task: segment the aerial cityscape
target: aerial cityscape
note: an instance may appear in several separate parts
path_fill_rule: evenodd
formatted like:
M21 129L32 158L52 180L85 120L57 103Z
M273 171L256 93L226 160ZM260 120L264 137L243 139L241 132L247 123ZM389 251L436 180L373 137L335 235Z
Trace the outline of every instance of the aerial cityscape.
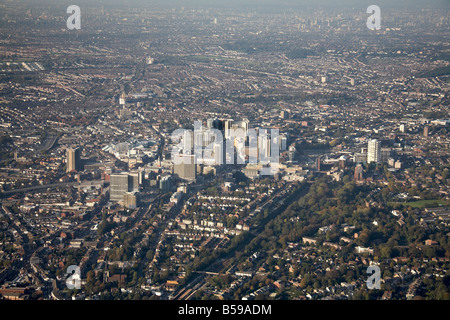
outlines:
M450 78L450 3L446 1L341 1L222 1L103 1L0 1L0 300L450 300L450 138L449 134Z

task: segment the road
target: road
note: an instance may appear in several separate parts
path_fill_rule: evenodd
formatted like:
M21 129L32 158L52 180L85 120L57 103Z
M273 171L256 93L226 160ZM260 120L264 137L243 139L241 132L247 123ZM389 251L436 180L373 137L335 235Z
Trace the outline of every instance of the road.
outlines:
M68 186L89 185L98 184L104 182L101 180L95 180L93 181L89 181L80 183L76 181L69 182L57 183L52 184L35 186L17 189L5 191L0 193L0 198L4 198L12 195L18 193L26 192L43 189L52 188L64 187Z
M52 135L51 135L44 139L44 140L42 144L36 149L35 153L45 152L53 148L56 143L58 139L58 136Z

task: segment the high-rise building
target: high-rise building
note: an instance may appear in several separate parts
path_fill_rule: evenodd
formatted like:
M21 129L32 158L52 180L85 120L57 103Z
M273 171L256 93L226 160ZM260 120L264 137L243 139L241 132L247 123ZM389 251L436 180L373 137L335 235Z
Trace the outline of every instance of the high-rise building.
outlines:
M119 174L112 174L110 177L110 200L113 201L123 201L124 194L130 191L129 188L129 177L127 173L121 173Z
M213 150L214 154L214 160L215 165L223 165L225 162L224 142L217 142L215 143L214 144Z
M368 146L367 161L369 164L373 162L378 163L382 162L381 161L381 143L377 139L373 139L368 142Z
M354 177L355 181L359 182L363 181L363 168L361 164L357 164L355 168L354 175Z
M139 192L139 188L141 184L140 181L140 172L132 173L122 172L124 173L112 174L110 176L110 201L124 201L124 194L131 192L135 193Z
M240 123L240 127L244 129L245 134L247 134L247 133L249 129L249 120L246 118L244 118Z
M291 144L289 147L288 151L289 161L292 162L294 161L295 153L296 153L296 149L294 145L295 144Z
M138 199L139 194L136 192L125 192L123 196L123 203L124 207L131 209L135 209L138 205L139 197Z
M163 176L161 179L159 184L161 192L166 193L170 191L172 187L172 180L171 176Z
M280 142L279 147L280 145L280 151L284 151L287 150L287 136L286 134L282 134L281 136L280 134Z
M283 119L289 119L289 112L286 110L282 110L280 114L280 118Z
M213 128L213 123L214 119L213 118L209 118L208 120L207 118L207 129L209 129Z
M144 170L140 170L136 173L138 174L138 179L139 185L143 185L145 181L145 172Z
M271 155L271 137L270 137L267 129L261 129L259 133L257 142L258 144L258 156L260 160L267 160Z
M125 105L126 103L126 98L125 93L122 93L119 99L119 104L121 105Z
M228 120L224 120L223 124L224 130L224 134L225 138L228 138L230 135L230 130L232 129L233 123L234 122L233 119L226 119Z
M427 126L425 126L423 130L423 135L424 137L428 137L429 133L429 127Z
M178 175L179 178L187 180L195 180L196 178L196 166L195 155L176 155L174 161L174 174Z
M131 192L138 192L140 183L139 180L139 173L132 173L128 174L128 191Z
M392 154L391 148L380 148L380 162L387 162L391 156L391 152Z
M190 154L192 154L192 152L194 145L194 138L193 133L189 130L185 130L183 137L183 153Z
M69 172L74 170L77 171L81 171L82 167L80 155L80 149L78 148L68 148L66 152L67 152L67 162L66 171Z
M224 126L224 121L216 118L217 119L210 118L208 119L207 120L207 129L211 129L212 128L220 130L222 130Z

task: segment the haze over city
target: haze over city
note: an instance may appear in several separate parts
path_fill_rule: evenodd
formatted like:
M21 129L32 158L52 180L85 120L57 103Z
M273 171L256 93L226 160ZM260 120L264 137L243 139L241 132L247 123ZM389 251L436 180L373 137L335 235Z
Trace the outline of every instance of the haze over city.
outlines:
M329 300L448 300L450 296L449 181L449 153L450 5L448 1L301 1L281 0L213 1L40 1L0 1L0 300L220 300L224 301ZM186 306L179 314L194 312Z

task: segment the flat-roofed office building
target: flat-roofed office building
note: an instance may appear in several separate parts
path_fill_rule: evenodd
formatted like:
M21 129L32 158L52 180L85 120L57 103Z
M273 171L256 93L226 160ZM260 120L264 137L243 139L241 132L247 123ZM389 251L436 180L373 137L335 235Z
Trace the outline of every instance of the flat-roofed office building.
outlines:
M125 193L129 192L129 178L128 174L120 173L122 174L112 174L110 177L110 200L113 201L123 201L123 197Z
M179 178L192 181L196 179L196 168L195 155L177 155L174 160L174 174L178 175Z

